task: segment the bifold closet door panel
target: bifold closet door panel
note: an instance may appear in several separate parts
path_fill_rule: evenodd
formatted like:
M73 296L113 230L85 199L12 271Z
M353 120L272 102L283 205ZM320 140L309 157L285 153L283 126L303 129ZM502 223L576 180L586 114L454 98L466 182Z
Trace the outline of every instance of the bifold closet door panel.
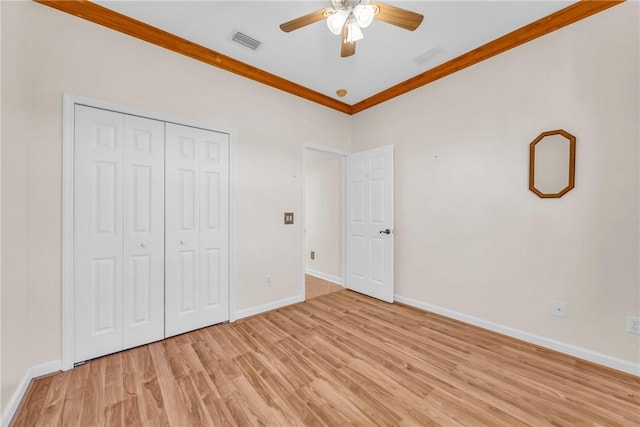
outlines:
M74 363L122 350L123 246L123 198L123 114L81 106L75 106L74 185Z
M74 362L82 361L164 338L164 122L83 106L75 106L74 163Z
M123 348L130 348L164 338L164 122L124 114L124 210L123 223L124 227L123 296Z
M202 136L200 167L201 197L200 212L200 272L201 281L200 285L201 293L200 303L201 317L201 326L207 326L229 320L229 162L229 134L207 131Z
M229 316L228 294L229 286L229 135L191 127L167 123L165 127L166 134L165 187L166 206L165 277L166 310L165 315L165 335L170 336L228 320Z

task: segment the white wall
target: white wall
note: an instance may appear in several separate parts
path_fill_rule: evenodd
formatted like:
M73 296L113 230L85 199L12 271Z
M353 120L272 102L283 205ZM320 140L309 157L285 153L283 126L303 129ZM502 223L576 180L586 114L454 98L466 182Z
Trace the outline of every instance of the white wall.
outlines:
M347 149L350 141L350 118L345 115L126 36L32 2L2 2L2 207L2 328L2 409L29 367L60 359L61 333L61 130L63 92L100 99L183 118L216 124L235 131L236 159L235 165L237 309L243 310L300 295L302 271L302 247L301 222L287 226L282 225L283 211L302 212L302 143L312 143ZM272 286L264 285L267 273L272 276Z
M627 2L359 114L353 120L352 151L393 143L395 148L396 293L404 297L638 364L640 360L640 337L625 333L625 315L640 313L639 268L639 3ZM528 190L528 144L543 131L563 128L577 137L576 187L560 199L541 199ZM568 303L567 318L551 317L549 304L556 298Z
M342 214L343 158L338 155L325 153L312 150L305 150L305 220L306 232L305 236L306 246L305 256L307 269L315 273L322 273L324 277L331 276L335 280L342 281ZM315 260L310 260L310 251L315 251Z

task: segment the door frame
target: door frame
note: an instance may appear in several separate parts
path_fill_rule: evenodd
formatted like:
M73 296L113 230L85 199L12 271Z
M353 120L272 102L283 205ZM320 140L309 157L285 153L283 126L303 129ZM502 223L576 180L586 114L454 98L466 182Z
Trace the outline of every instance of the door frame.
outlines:
M74 258L74 191L74 163L75 105L81 105L136 116L193 127L218 132L229 134L229 322L236 321L235 304L236 300L235 245L235 194L234 190L235 174L235 142L233 130L212 124L186 119L97 99L79 96L63 92L62 143L62 204L61 293L61 345L62 369L66 371L73 368L74 331Z
M308 151L312 151L335 155L341 157L343 161L342 170L342 180L341 184L342 194L341 242L342 252L341 266L342 286L346 288L347 246L346 247L347 229L347 183L348 163L350 155L348 151L332 147L317 144L305 143L302 148L302 204L301 208L302 216L302 266L301 289L300 293L303 301L306 300L306 288L305 284L306 266L306 221L306 176L307 168L305 155Z

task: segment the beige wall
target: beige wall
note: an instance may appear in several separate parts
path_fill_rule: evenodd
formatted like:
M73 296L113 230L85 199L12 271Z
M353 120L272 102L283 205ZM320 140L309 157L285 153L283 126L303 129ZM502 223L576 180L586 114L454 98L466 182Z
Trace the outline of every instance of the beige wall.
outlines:
M640 337L624 332L626 314L640 314L639 269L639 65L638 2L631 2L615 7L355 116L353 122L352 151L393 143L395 147L395 277L396 293L408 298L639 364ZM560 199L541 199L528 190L528 144L542 131L563 128L577 137L576 188ZM550 304L555 298L568 302L567 318L551 317Z
M359 149L394 143L396 151L396 288L399 295L638 363L638 337L624 333L624 315L638 313L639 204L638 155L638 2L623 4L365 112L352 118L31 2L2 2L2 166L1 382L3 409L28 367L60 359L61 94L67 92L218 125L235 130L236 156L237 309L245 309L299 295L302 263L301 222L289 227L282 224L283 211L301 212L302 143L313 143L349 149L350 140ZM527 190L528 143L543 130L563 128L578 136L576 188L559 200L541 200ZM554 298L568 301L567 319L549 316L549 304ZM272 287L265 287L265 275L272 276Z
M306 150L305 157L305 230L306 251L304 255L307 269L330 276L335 280L343 280L342 273L342 186L343 158L338 155ZM315 260L310 260L310 251L315 251Z
M313 143L347 149L350 141L350 122L348 116L220 70L32 2L2 3L2 140L3 148L2 177L2 248L2 408L30 366L57 360L61 357L61 279L61 157L62 93L66 92L189 119L211 123L234 130L236 150L235 162L237 310L246 309L299 295L302 275L302 223L284 227L282 217L284 211L302 212L302 144ZM272 286L264 285L267 273L272 276Z

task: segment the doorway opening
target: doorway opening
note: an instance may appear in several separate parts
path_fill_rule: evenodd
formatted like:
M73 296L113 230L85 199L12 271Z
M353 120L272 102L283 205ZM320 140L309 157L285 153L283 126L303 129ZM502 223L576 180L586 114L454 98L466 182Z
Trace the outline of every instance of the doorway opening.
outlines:
M302 290L305 300L344 289L345 284L346 248L345 220L346 216L346 167L347 153L327 147L305 145L303 155L304 172L303 201L304 222L303 227L303 271Z

